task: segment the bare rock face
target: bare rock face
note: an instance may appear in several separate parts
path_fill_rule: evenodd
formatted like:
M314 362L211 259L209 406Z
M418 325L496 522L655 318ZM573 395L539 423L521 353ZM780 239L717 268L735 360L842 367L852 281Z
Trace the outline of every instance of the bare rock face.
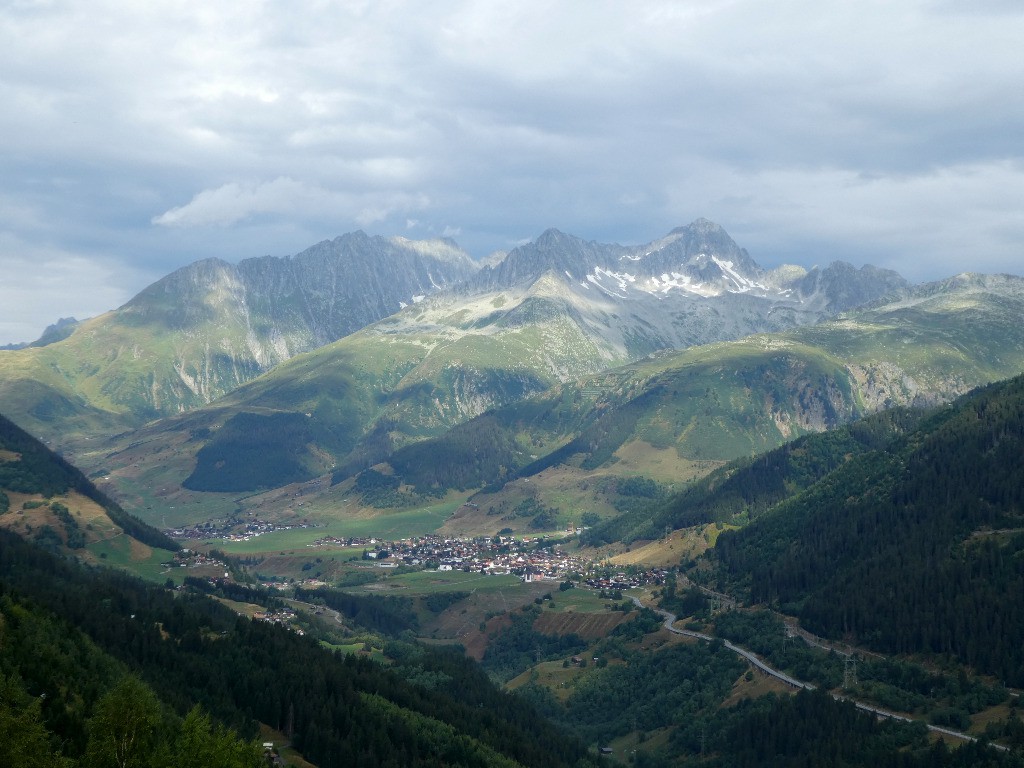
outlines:
M290 258L263 257L245 260L236 265L212 258L188 265L150 285L121 308L79 324L67 339L48 345L32 358L28 376L33 382L56 382L68 391L57 394L42 385L23 408L30 413L26 422L47 420L31 418L47 398L60 397L135 421L175 414L205 405L296 355L326 345L472 275L478 266L450 240L410 241L400 238L371 237L359 231L320 243ZM0 394L20 384L0 369ZM15 376L25 376L25 368L15 365Z
M839 261L822 270L788 266L765 271L721 227L703 218L676 229L661 238L638 247L590 242L550 229L535 241L510 251L500 262L485 267L457 290L465 298L557 281L560 289L546 293L572 310L582 326L616 351L614 357L621 362L661 351L740 338L755 333L780 331L821 321L853 307L882 299L908 295L909 284L895 272L868 266L858 269Z

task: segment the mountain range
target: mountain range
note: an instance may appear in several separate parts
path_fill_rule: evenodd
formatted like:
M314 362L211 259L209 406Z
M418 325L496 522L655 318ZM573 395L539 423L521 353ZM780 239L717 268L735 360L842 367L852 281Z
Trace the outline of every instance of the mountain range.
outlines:
M942 402L977 385L1020 372L1023 347L1018 324L1024 294L1018 277L963 276L916 288L891 271L836 262L825 269L785 266L765 271L719 227L703 218L640 247L593 243L552 230L482 267L449 241L416 242L354 234L324 242L292 258L197 262L155 283L118 310L79 324L67 338L44 346L0 353L0 408L25 427L63 449L96 477L110 477L108 491L155 503L153 487L220 493L255 492L330 474L337 485L378 464L422 491L489 486L553 464L592 468L615 461L622 446L673 452L685 461L725 461L893 404ZM488 443L492 461L455 481L411 458L436 447Z
M368 236L361 231L317 244L291 258L251 258L234 265L214 258L194 263L156 281L120 308L78 324L67 338L0 355L0 404L33 432L49 438L94 432L98 423L105 428L130 428L150 419L186 411L210 402L295 355L325 345L471 275L477 265L450 240L416 241Z

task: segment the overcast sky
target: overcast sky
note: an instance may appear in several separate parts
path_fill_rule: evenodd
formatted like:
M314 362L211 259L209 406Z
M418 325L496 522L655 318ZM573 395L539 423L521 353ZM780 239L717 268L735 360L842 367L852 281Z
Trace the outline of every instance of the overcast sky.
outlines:
M534 238L549 226L601 242L644 243L702 216L718 222L763 266L825 264L836 259L892 267L916 282L968 271L1024 273L1024 4L1017 0L641 2L564 1L448 2L4 0L0 13L0 343L31 340L60 316L84 318L118 306L155 279L198 258L294 254L318 241L355 230L414 238L450 235L477 258Z

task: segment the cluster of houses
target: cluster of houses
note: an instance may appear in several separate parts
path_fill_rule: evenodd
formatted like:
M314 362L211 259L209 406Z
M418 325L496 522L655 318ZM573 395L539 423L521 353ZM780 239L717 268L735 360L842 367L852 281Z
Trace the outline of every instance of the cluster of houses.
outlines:
M257 612L252 615L253 620L260 621L282 625L290 629L300 635L304 634L303 630L294 624L298 614L289 608L282 608L275 610L268 610L264 612Z
M241 525L236 521L229 520L220 522L208 521L191 526L168 530L167 534L178 540L207 540L218 539L226 541L246 541L266 533L302 528L314 527L307 520L300 523L283 525L261 520L257 518L249 521Z
M356 538L322 537L311 543L311 547L343 546L364 548L364 558L388 564L402 564L441 571L458 570L496 575L515 574L525 581L544 580L560 581L576 580L598 589L624 589L652 584L663 585L666 573L664 569L638 570L616 573L606 565L568 554L558 545L545 546L542 539L517 539L511 536L478 537L469 538L426 535L397 541L385 541L374 538Z
M221 570L225 567L225 563L219 559L204 553L186 548L184 548L174 553L173 560L162 564L168 567L196 568L211 567Z

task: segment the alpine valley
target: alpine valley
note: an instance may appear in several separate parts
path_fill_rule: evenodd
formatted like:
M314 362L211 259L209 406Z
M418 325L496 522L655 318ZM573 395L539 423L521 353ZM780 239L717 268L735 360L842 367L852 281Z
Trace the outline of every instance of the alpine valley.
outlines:
M110 470L117 495L117 469L105 456L141 441L153 448L148 435L159 433L172 443L187 434L186 454L168 464L167 451L157 451L159 467L179 471L148 485L237 492L302 480L331 471L348 474L378 462L397 447L444 431L484 412L659 353L812 324L868 301L908 295L908 284L894 273L840 264L808 272L791 266L765 272L716 225L701 219L650 244L633 248L588 243L552 230L481 270L450 242L413 242L349 235L318 245L291 259L256 258L234 266L214 261L199 262L158 281L120 309L84 323L62 342L0 354L0 400L11 417L92 471ZM237 463L252 466L246 455L219 457L233 435L259 453L265 447L250 439L271 418L275 434L295 433L299 455L259 481L237 477ZM195 457L202 448L205 462L222 463L221 477L212 477ZM147 472L146 461L126 457L117 463Z
M0 725L31 736L14 754L99 766L105 711L129 711L133 701L152 715L149 765L188 761L189 743L223 755L222 765L258 765L257 734L272 745L266 757L301 765L685 765L1024 766L1024 724L1015 687L1024 686L1021 436L1024 432L1024 277L965 273L920 286L874 266L762 267L719 226L701 218L639 247L593 243L553 230L513 250L476 263L451 240L415 241L350 233L290 257L198 262L162 278L118 309L85 321L61 320L36 343L0 350L0 527ZM150 580L145 586L99 566L125 568ZM65 667L64 693L47 700ZM33 662L34 643L53 663Z
M340 514L374 508L351 493L362 472L383 473L407 492L387 504L414 507L454 492L496 487L553 468L556 488L533 485L537 494L573 497L573 506L605 516L614 513L615 499L580 491L590 475L645 476L668 484L694 477L718 464L895 404L931 405L1022 370L1024 282L1015 277L966 275L914 288L892 272L837 263L823 269L761 269L720 227L702 219L641 247L592 244L553 230L479 269L450 242L414 243L348 235L289 259L195 264L159 282L116 311L82 324L68 339L50 345L0 354L0 397L10 417L62 450L120 500L151 510L170 526L194 521L197 505L212 517L279 504L300 483L305 508ZM477 533L494 532L493 519L460 523ZM558 523L581 522L567 509ZM505 496L515 498L523 483L513 483Z

